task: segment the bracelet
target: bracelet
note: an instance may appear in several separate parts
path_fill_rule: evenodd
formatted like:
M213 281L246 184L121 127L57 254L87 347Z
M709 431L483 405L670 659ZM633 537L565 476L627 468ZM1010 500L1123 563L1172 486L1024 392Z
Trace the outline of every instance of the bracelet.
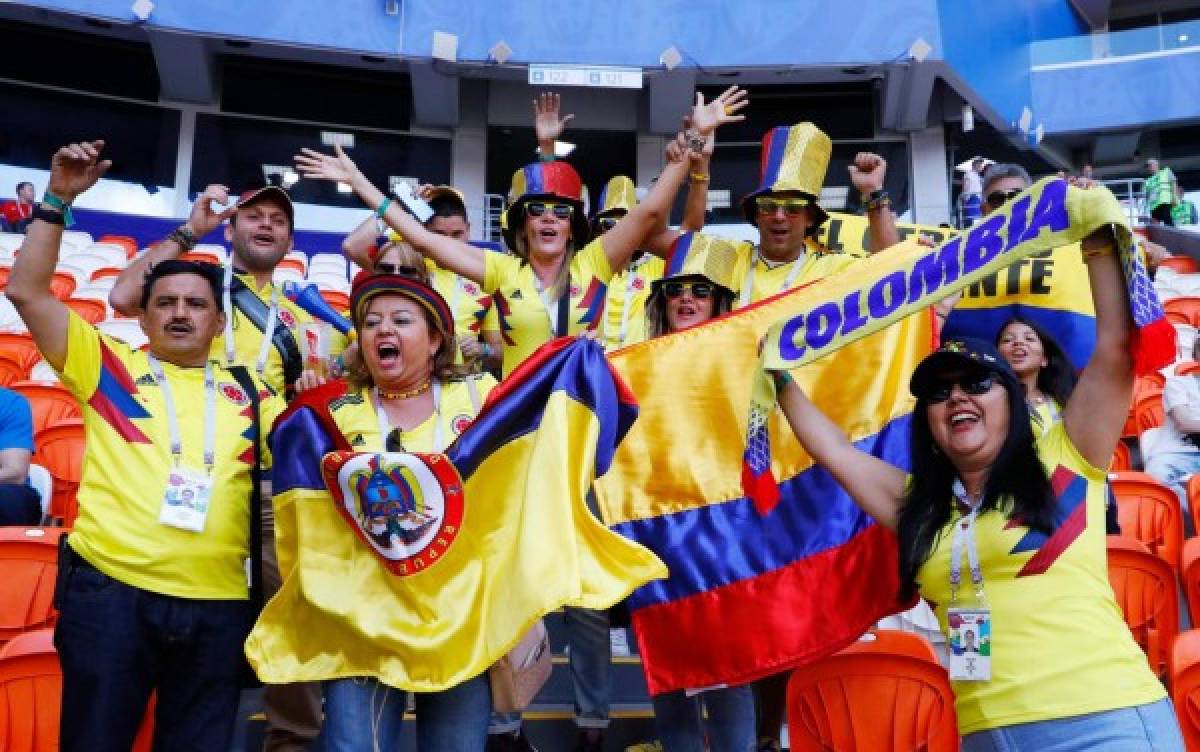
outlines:
M53 194L47 189L43 195L42 202L62 214L64 227L69 228L75 224L71 209L71 205Z
M383 200L375 211L374 213L376 218L382 221L384 216L392 201L391 196L385 196Z
M1114 246L1110 244L1095 249L1087 250L1081 249L1082 262L1086 263L1099 258L1111 256L1114 254L1115 250Z
M889 194L884 190L880 189L864 195L861 197L864 207L867 212L873 211L891 206L891 202Z
M36 220L40 220L49 223L65 227L65 218L62 212L45 208L40 204L33 206L31 217Z
M191 229L185 224L175 229L167 236L167 240L176 243L183 249L185 253L193 250L197 243L197 239Z
M709 174L693 172L689 174L689 179L691 183L709 183L711 178Z
M547 154L538 149L538 157L539 161L545 163L552 162L556 161L556 157L554 153Z
M485 359L493 357L494 352L492 348L489 343L483 341L481 349L481 356Z
M701 135L696 129L691 129L685 132L685 137L687 141L689 150L695 153L701 154L707 142L707 137Z
M772 376L775 386L777 392L783 391L787 384L794 382L789 372L782 370L777 370L772 372Z

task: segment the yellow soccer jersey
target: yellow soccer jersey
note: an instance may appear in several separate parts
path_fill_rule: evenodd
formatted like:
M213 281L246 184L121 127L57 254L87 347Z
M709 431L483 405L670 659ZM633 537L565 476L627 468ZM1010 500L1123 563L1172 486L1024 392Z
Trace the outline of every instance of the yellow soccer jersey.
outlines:
M992 615L991 658L992 680L954 682L959 730L963 734L1009 725L1087 714L1155 702L1166 694L1126 626L1108 580L1105 525L1105 472L1088 464L1071 443L1061 421L1050 426L1037 442L1039 456L1051 479L1058 501L1055 530L1050 537L1010 521L1009 516L993 511L982 514L974 525L983 576L984 594ZM962 516L957 510L939 537L934 552L918 573L921 594L934 605L943 632L947 629L947 608L950 603L949 573L953 528ZM964 563L964 585L958 593L962 607L978 606Z
M651 290L652 282L662 277L665 264L664 259L654 256L646 255L620 273L614 276L609 284L604 321L604 340L606 350L610 351L645 340L647 336L647 325L644 309Z
M235 350L235 365L243 365L262 379L275 393L283 395L286 387L283 360L276 346L268 347L265 366L262 374L257 373L256 368L264 333L240 312L235 310L227 313L231 318ZM276 298L278 305L278 325L287 326L300 347L300 326L314 321L313 317L288 299L279 289ZM272 282L258 289L252 275L237 273L237 277L269 307L276 287ZM224 335L223 331L213 340L212 357L227 366ZM331 344L331 355L339 355L345 348L349 340L334 329Z
M450 271L427 262L432 286L446 301L454 316L456 337L479 335L486 331L496 331L498 327L493 298L474 282L459 276ZM459 351L456 356L456 362L462 362L462 355Z
M505 343L502 372L505 377L539 347L553 338L551 322L557 318L558 303L543 303L538 281L531 266L516 256L486 253L484 290L495 295L497 322ZM567 331L561 335L576 335L584 331L597 329L602 322L604 304L612 271L602 245L602 238L597 238L576 253L570 263L570 287L567 305Z
M160 594L197 599L246 599L247 585L244 563L249 554L249 504L253 463L251 400L231 374L215 361L216 401L215 468L212 480L212 500L203 533L194 533L158 523L168 474L172 464L164 395L154 378L145 353L104 335L72 312L70 316L66 362L59 376L82 406L87 448L78 492L79 515L69 539L71 548L100 571L126 584ZM177 412L184 465L203 471L205 401L204 368L184 368L162 363ZM263 465L271 464L265 436L284 403L256 378L260 393Z
M737 280L740 288L733 307L739 308L773 296L779 293L840 272L852 266L858 259L848 254L834 253L824 249L813 240L808 240L806 252L795 261L778 264L770 264L762 259L755 245L744 241L738 245Z

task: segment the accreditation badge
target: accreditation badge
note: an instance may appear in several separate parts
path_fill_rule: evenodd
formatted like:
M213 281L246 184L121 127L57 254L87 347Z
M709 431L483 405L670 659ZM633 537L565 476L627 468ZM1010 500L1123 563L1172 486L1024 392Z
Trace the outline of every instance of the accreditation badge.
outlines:
M211 479L207 473L185 467L179 466L171 470L168 477L159 519L161 524L183 530L199 533L204 531L211 498Z
M983 608L952 608L947 611L948 640L950 651L948 670L951 679L958 681L986 681L991 679L991 621L990 610Z

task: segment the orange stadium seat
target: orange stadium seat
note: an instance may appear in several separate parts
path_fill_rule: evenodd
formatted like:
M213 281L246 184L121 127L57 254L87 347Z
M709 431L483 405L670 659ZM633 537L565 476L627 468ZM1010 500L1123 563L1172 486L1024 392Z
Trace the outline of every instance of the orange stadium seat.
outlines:
M0 527L0 568L3 572L0 582L0 646L22 633L53 625L55 617L52 601L57 571L57 552L59 540L66 531L64 528L40 527Z
M1176 580L1172 567L1137 540L1123 536L1108 536L1107 543L1109 580L1126 622L1138 644L1146 654L1151 669L1161 678L1165 678L1170 648L1179 629L1179 610Z
M102 243L108 243L121 246L125 250L126 254L127 260L131 260L136 256L138 249L136 240L132 237L120 235L103 235L95 242Z
M1200 509L1197 508L1200 503L1200 474L1196 474L1189 478L1186 487L1186 493L1188 500L1188 505L1193 524L1193 532L1200 532ZM1200 627L1200 623L1196 626Z
M349 308L349 296L345 293L334 290L321 290L320 294L327 303L340 312L346 312Z
M0 352L0 386L8 387L12 383L26 379L29 374L29 370L15 357L8 353Z
M1194 629L1180 634L1175 641L1171 653L1170 680L1171 695L1187 750L1200 750L1200 630Z
M1174 372L1176 376L1196 375L1200 373L1200 362L1192 361L1187 361L1177 364Z
M1187 539L1184 543L1180 576L1184 590L1191 623L1194 626L1200 624L1200 538L1194 537Z
M178 259L182 260L220 265L221 261L215 254L201 251L192 251L180 255Z
M41 354L33 340L31 335L26 333L0 332L0 352L6 353L10 357L16 360L28 369L41 359Z
M1173 255L1165 258L1158 263L1158 268L1169 268L1181 274L1188 274L1195 273L1200 270L1195 260L1188 256Z
M73 298L65 301L66 305L78 314L86 321L91 324L95 324L105 319L107 315L107 307L104 302L93 299L77 299Z
M886 752L890 750L927 750L931 752L947 752L959 749L953 694L946 671L939 663L931 646L917 634L881 629L867 639L855 643L838 653L794 671L787 685L787 721L791 751L800 752L835 749L841 752Z
M30 381L22 381L13 383L10 388L20 393L29 400L33 416L33 429L35 434L42 429L48 427L64 420L80 418L82 414L78 403L73 395L61 384L54 382Z
M1181 323L1196 327L1200 322L1200 297L1179 297L1164 301L1163 306L1167 319L1173 323Z
M1123 534L1133 538L1147 546L1150 551L1168 563L1175 571L1179 571L1183 542L1183 527L1182 512L1178 497L1173 491L1148 474L1139 472L1120 472L1110 474L1109 483L1117 502L1118 519Z
M52 294L57 298L62 301L69 299L76 286L76 279L71 273L63 271L55 271L51 280L50 289Z
M118 277L123 269L115 267L108 266L110 267L102 267L94 271L91 276L91 281L94 282L100 279L111 277Z
M1147 391L1160 390L1165 387L1166 377L1160 372L1156 371L1136 379L1134 386L1134 396Z
M65 526L71 527L77 514L76 495L81 477L82 464L85 448L85 437L83 420L69 418L35 432L34 440L37 457L53 477L53 494L50 507L50 518L62 521Z
M11 268L8 266L0 266L0 288L4 288L7 284L7 282L11 272Z
M1118 440L1114 450L1114 454L1109 468L1111 472L1124 472L1133 470L1130 447L1122 440Z
M1162 401L1163 389L1146 389L1136 396L1133 405L1132 410L1137 433L1142 433L1150 429L1163 425L1165 419Z

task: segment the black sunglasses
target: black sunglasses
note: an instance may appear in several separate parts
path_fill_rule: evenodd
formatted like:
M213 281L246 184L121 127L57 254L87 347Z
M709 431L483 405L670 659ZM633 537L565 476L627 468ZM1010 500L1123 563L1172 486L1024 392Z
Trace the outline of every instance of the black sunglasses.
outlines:
M421 272L417 267L406 265L400 265L387 262L380 262L375 264L374 269L377 274L398 275L417 278L421 276Z
M568 204L543 202L531 202L526 205L526 210L530 217L540 217L548 211L552 212L553 216L558 219L569 219L573 213L574 207Z
M697 299L706 299L712 296L714 292L714 287L711 283L703 282L688 283L678 282L667 282L664 286L664 292L667 298L677 298L683 295L686 290L690 290L690 294Z
M928 403L935 404L947 401L956 385L960 387L965 394L978 396L989 392L996 382L996 376L990 372L981 375L963 376L940 382L932 387L925 398Z
M997 207L1011 200L1025 190L1023 189L1012 189L1008 191L994 191L987 194L985 200L990 206Z

